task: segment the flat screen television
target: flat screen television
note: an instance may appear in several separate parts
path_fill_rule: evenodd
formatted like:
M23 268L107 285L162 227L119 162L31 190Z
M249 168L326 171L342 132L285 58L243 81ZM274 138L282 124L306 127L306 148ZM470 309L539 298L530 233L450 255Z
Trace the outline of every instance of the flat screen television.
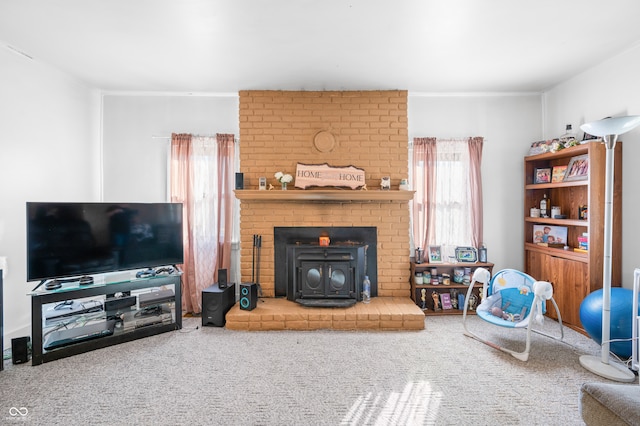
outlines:
M112 203L90 202L27 202L27 280L32 281L81 276L118 271L179 264L183 263L182 203Z

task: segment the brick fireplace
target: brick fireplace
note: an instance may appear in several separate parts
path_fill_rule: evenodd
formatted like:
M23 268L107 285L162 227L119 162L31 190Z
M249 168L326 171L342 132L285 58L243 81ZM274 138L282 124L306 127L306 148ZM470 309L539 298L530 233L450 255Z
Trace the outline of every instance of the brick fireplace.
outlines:
M244 190L260 196L237 195L240 200L241 276L243 281L251 280L253 234L262 235L260 284L265 298L279 297L275 289L274 227L375 227L377 231L377 297L410 298L409 274L410 240L408 197L395 197L400 180L408 177L407 91L380 91L309 92L303 91L241 91L239 96L240 148L240 168L244 175ZM328 188L295 189L292 182L288 191L282 191L274 176L277 171L294 175L297 162L308 164L328 164L332 166L354 166L364 170L368 191ZM272 191L257 191L260 176L275 187ZM390 176L392 191L380 191L380 181L383 176ZM319 133L332 135L333 140L319 144L315 138Z
M316 164L328 163L333 166L355 166L365 170L366 184L370 191L379 191L382 176L391 176L392 189L397 189L400 179L408 177L407 91L350 91L338 92L274 91L241 91L239 96L240 148L240 164L245 180L245 189L258 189L258 179L262 176L280 192L273 174L279 171L294 174L297 163ZM378 296L409 296L409 210L407 201L370 200L288 201L275 200L241 201L240 227L241 237L241 280L251 280L251 253L254 233L263 236L261 272L261 284L264 296L275 297L274 278L274 253L273 228L279 226L376 226L378 231ZM314 144L314 137L321 131L330 132L336 141L332 148L319 150Z

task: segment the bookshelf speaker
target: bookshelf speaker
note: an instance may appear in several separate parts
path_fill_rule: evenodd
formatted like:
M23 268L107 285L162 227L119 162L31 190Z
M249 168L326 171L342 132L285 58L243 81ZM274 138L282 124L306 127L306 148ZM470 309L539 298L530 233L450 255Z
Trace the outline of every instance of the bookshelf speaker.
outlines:
M227 286L227 269L218 269L218 285L220 289L225 289Z
M241 283L240 286L240 298L239 302L241 310L251 310L255 309L257 305L258 293L257 288L257 284L253 283Z
M237 172L239 173L235 173L235 189L244 189L244 177L243 173Z

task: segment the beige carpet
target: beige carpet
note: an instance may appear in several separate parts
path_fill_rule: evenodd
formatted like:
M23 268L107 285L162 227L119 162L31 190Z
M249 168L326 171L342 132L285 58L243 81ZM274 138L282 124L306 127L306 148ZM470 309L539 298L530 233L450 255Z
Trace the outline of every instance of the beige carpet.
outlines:
M0 423L7 424L26 420L26 424L183 425L365 425L433 424L438 425L583 425L578 410L579 385L586 381L607 381L584 370L577 361L580 354L598 354L598 348L591 340L566 328L565 344L535 334L530 359L525 363L464 336L460 317L425 317L425 329L418 331L236 331L213 327L199 327L199 318L185 318L184 329L36 366L5 363L5 371L0 372ZM470 319L471 328L516 342L523 342L524 334L488 325L475 316ZM11 407L25 407L29 412L19 420L10 414ZM546 319L545 330L556 323Z

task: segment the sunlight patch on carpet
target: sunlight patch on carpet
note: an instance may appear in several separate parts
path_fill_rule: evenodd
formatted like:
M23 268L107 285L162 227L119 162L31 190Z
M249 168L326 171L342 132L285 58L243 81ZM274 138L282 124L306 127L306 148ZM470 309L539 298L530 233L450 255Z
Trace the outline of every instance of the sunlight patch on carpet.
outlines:
M428 424L435 423L442 398L442 392L434 391L430 383L425 381L407 383L402 392L391 392L386 396L382 393L369 393L358 397L350 408L340 424L345 425L374 424L379 425L412 424Z

